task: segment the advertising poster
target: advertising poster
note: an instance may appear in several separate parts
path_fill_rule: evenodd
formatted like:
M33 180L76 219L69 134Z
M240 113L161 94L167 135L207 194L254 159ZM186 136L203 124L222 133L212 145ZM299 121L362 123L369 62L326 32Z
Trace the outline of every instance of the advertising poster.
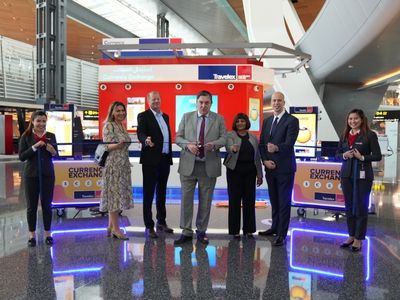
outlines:
M58 145L58 152L59 156L64 157L73 156L72 150L73 134L72 135L73 125L73 111L46 111L48 118L46 128L46 130L55 134L56 135L57 143L68 143L71 145Z
M260 99L256 98L249 98L249 110L248 114L251 126L250 125L250 130L253 131L259 131L260 129Z
M289 282L290 296L290 300L295 300L299 299L306 300L311 300L311 279L312 279L310 274L294 272L289 272Z
M73 300L74 298L74 276L72 275L66 275L62 276L54 276L54 282L57 298L58 299L69 300Z
M323 162L310 162L302 161L297 163L297 168L292 196L292 204L298 206L325 207L329 208L330 207L338 209L344 209L344 197L341 189L340 178L340 173L341 163Z
M295 145L295 149L296 157L315 157L316 148L316 122L317 114L291 114L299 119L299 133Z
M55 161L54 163L56 180L55 181L55 185L52 206L75 206L91 204L97 205L100 201L102 186L103 185L102 178L102 168L96 165L93 161L84 160L78 161Z
M137 121L137 115L145 110L145 97L128 97L127 100L127 130L130 131L136 131L138 126Z
M196 103L196 95L177 95L176 98L176 127L175 131L177 131L181 120L184 114L188 112L195 111L197 110ZM218 96L213 95L212 98L212 103L211 108L210 110L216 113L218 112Z

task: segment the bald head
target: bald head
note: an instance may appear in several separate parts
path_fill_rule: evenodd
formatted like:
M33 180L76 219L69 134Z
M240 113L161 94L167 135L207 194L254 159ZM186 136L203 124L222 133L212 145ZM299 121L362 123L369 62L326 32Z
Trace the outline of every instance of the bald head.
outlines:
M271 105L273 109L274 115L278 115L284 110L285 100L284 94L282 92L276 91L278 92L274 92L271 97Z

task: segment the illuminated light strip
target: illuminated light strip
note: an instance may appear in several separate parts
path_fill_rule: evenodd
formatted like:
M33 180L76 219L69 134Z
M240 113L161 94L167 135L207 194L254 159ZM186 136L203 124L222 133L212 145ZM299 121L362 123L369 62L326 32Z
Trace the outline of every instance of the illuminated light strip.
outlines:
M327 162L320 162L314 161L316 162L310 161L304 162L300 161L297 161L296 164L311 164L324 165L328 165L332 166L333 165L337 165L341 166L341 163Z
M380 82L395 76L400 75L400 69L393 72L389 73L388 73L385 75L383 75L375 79L367 81L363 86L366 87L372 85L373 85Z
M326 209L333 207L345 209L345 205L332 205L328 203L321 203L309 202L294 200L294 190L292 190L292 204L302 204L298 206L301 207L307 208L307 205L323 207L328 208ZM370 210L372 206L372 192L371 190L369 197L368 211L369 210ZM319 201L321 200L317 200L315 201Z
M53 274L63 274L74 273L91 272L97 272L102 270L104 268L102 267L93 267L91 268L84 268L74 269L59 271L53 271Z
M323 231L314 230L306 229L294 228L289 232L291 232L290 255L290 267L296 270L301 270L313 273L316 273L324 275L328 275L343 278L344 276L345 275L341 274L325 271L309 268L306 268L294 266L292 261L293 257L293 234L295 231L304 232L314 233L328 235L337 236L348 237L348 234ZM367 254L366 258L367 266L367 272L365 280L368 281L370 278L370 239L367 235L366 237L367 243Z
M57 271L53 271L53 274L62 274L73 273L92 272L97 272L103 269L103 266L98 266L100 267L95 266L97 267L72 269ZM108 229L106 228L91 228L87 229L78 229L64 230L60 230L52 231L51 236L52 236L56 234L77 233L88 232L94 232L105 231ZM128 241L124 240L124 246L123 244L124 254L124 263L128 262L127 261L127 242ZM50 248L50 254L53 261L54 258L53 247ZM125 227L121 227L121 230L125 235L127 231Z
M86 205L90 204L93 205L97 205L99 204L99 200L94 200L90 202L56 202L52 202L52 206L55 208L59 208L57 207L60 206L66 207L70 206L74 207L78 205ZM100 198L95 198L98 199Z
M207 228L207 234L229 234L228 229L209 228ZM135 226L126 226L125 228L127 232L142 232L146 229L145 227ZM183 229L179 228L171 228L175 231L173 232L178 232Z

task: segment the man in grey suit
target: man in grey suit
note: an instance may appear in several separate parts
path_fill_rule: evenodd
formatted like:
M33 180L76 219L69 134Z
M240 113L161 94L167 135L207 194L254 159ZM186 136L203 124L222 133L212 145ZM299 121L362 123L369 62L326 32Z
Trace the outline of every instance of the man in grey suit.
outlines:
M178 171L180 175L182 195L180 225L182 229L182 234L179 239L174 241L174 245L179 245L192 240L192 236L193 200L196 185L198 182L199 198L198 210L196 220L197 241L203 244L208 244L208 239L206 233L210 215L212 197L217 177L221 176L221 157L219 149L225 145L226 137L226 129L223 117L216 113L210 111L212 100L212 96L210 92L206 91L201 91L197 96L196 104L197 106L197 111L185 113L179 125L178 131L176 135L176 144L182 148L180 155L180 159Z

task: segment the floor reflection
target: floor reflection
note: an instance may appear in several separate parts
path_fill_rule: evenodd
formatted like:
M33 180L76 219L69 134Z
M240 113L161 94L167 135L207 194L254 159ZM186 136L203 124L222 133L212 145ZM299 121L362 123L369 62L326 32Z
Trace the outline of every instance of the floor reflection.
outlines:
M146 240L143 231L128 231L129 241L121 241L106 237L107 217L91 216L90 212L80 213L76 219L70 218L75 215L74 209L63 218L53 218L54 247L48 247L43 242L42 232L38 232L38 247L27 249L27 231L25 204L19 174L20 163L0 163L0 172L5 175L0 180L0 299L213 299L374 299L398 299L400 288L398 281L400 277L400 208L397 184L381 184L385 187L375 191L373 196L377 207L376 214L369 217L368 236L361 253L353 253L347 249L339 249L339 245L347 235L344 219L334 220L320 209L318 214L309 214L306 219L292 218L289 238L285 247L271 247L271 240L257 236L253 239L232 240L225 234L210 235L211 244L206 247L194 243L178 247L173 247L173 240L177 235L161 235L158 239ZM124 213L120 223L127 228L133 228L132 223L140 224L141 220L140 207ZM179 205L168 208L169 221L179 220ZM260 219L265 218L266 210L257 210L257 222L262 227Z

